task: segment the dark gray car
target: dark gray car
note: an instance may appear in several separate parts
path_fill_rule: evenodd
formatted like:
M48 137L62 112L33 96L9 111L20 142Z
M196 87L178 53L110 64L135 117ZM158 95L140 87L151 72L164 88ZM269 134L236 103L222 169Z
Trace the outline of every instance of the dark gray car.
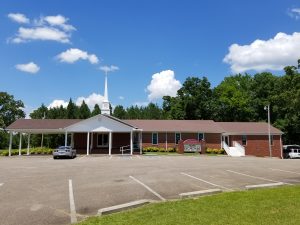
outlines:
M75 158L76 156L76 150L74 149L70 146L62 146L58 147L59 148L53 150L53 157L54 159L59 158L64 158L66 157L71 158Z

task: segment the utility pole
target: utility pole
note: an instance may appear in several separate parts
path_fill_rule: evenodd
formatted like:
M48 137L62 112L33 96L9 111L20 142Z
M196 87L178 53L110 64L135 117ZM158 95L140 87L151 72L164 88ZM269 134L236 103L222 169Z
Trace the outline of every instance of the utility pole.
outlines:
M268 105L263 108L266 110L267 110L268 116L268 129L269 145L269 153L270 157L272 157L272 153L271 140L271 132L270 117L270 105Z

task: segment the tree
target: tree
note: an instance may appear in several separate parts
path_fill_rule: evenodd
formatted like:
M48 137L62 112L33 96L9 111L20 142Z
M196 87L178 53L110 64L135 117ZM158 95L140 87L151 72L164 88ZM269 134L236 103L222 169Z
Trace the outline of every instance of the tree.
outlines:
M91 115L90 109L89 108L83 99L81 106L79 108L79 118L82 119L86 119L90 117Z
M23 110L24 106L24 103L20 100L15 100L13 95L10 95L6 92L0 92L0 126L1 128L5 128L16 120L20 118L24 118L25 116L25 114Z
M23 110L24 106L23 102L20 100L15 100L13 95L11 95L6 92L0 92L0 144L0 149L2 149L7 148L9 140L9 136L7 132L4 129L16 120L25 117L25 114ZM13 141L13 147L17 146L16 145L15 141Z
M48 109L43 103L39 108L30 113L30 118L34 119L38 119L49 118L47 117L48 111Z
M98 104L95 104L94 108L92 112L91 116L95 116L99 114L101 114L101 110Z
M126 119L127 115L127 114L124 108L122 107L124 106L118 105L114 108L113 115L115 117L121 119Z
M253 100L251 89L253 81L252 77L247 74L243 75L239 73L238 75L227 77L214 89L215 101L216 101L215 105L216 107L215 111L217 111L216 120L223 121L253 121L255 112L252 106L253 105L252 98Z
M77 119L79 117L78 114L78 108L75 104L75 102L74 104L71 98L70 98L67 108L66 114L67 112L66 117L69 119Z

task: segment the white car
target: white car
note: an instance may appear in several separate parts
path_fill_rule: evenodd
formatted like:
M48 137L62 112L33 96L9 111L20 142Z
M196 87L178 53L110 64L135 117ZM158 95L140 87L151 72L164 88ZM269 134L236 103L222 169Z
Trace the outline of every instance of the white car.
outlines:
M59 148L53 150L53 157L54 159L59 158L66 157L71 158L75 158L76 156L76 150L74 149L70 146L62 146L58 147Z
M285 145L284 144L283 149L284 158L292 158L290 159L296 158L300 158L300 146L298 145Z

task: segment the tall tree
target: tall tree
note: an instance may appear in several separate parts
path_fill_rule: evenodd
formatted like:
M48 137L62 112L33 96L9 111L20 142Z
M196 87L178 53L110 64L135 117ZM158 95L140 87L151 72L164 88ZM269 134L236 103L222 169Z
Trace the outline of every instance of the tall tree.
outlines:
M91 115L91 114L90 110L88 106L83 99L81 106L79 108L79 118L82 119L86 119L90 117Z
M98 104L95 104L94 108L92 112L91 116L95 116L99 114L101 114L101 110Z
M125 114L127 114L124 108L122 107L124 106L118 105L114 108L113 115L115 117L121 119L126 119L127 115Z
M67 108L67 118L70 119L74 119L79 118L78 112L78 108L75 104L75 102L74 104L71 98L70 98Z
M35 119L42 119L45 118L43 117L48 118L47 116L48 112L48 108L43 104L41 106L32 112L30 114L30 118Z

